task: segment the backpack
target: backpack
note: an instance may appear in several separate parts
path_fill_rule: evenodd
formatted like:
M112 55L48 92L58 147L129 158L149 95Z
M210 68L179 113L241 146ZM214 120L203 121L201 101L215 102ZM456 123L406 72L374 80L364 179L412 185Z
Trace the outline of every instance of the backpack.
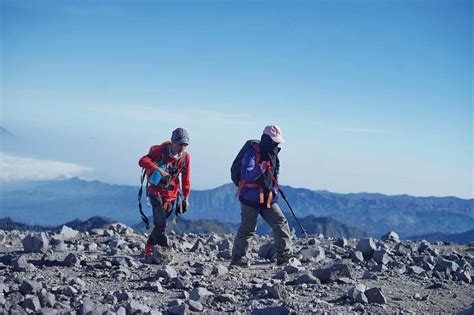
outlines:
M231 179L233 183L237 186L239 186L239 183L241 179L241 166L242 160L246 152L250 147L254 147L256 151L256 164L258 164L260 159L260 151L259 146L260 140L248 140L240 150L233 162L231 168Z

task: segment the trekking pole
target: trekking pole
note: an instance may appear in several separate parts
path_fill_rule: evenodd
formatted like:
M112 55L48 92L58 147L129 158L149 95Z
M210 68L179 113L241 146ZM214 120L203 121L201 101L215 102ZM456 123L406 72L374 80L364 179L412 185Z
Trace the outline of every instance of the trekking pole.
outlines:
M269 168L268 171L268 173L270 177L274 183L278 190L281 194L283 198L287 204L296 221L301 229L305 237L309 237L307 233L299 221L292 208L284 193L284 192L279 185L278 182L275 177L271 168Z

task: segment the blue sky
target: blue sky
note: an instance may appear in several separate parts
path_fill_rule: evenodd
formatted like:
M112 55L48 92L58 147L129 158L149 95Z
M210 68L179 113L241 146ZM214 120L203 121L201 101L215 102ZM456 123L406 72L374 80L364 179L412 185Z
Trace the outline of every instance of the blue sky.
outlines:
M279 124L287 141L282 147L282 184L338 192L376 192L398 194L473 197L472 86L472 3L468 1L43 1L1 1L1 125L15 137L2 136L1 163L4 183L17 179L79 176L119 184L137 184L139 171L137 161L152 145L167 139L174 128L185 127L191 134L192 174L193 189L206 189L230 182L229 168L233 158L246 139L259 137L266 124ZM35 165L35 175L18 165Z

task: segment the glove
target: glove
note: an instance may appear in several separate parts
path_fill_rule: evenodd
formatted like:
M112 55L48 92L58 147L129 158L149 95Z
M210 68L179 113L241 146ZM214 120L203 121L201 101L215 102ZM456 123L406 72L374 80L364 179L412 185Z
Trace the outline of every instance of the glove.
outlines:
M181 214L184 214L187 210L189 206L189 201L188 197L185 197L183 201L182 200Z
M265 161L261 163L260 166L261 172L264 173L271 167L271 163L269 161Z

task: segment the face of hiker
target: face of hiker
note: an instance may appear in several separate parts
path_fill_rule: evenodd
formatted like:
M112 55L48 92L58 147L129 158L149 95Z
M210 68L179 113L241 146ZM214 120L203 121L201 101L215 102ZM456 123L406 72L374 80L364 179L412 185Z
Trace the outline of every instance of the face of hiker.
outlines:
M174 156L180 157L182 152L184 151L189 142L189 137L188 133L185 129L181 128L176 128L172 133L171 139L172 143L171 148L171 155Z
M181 152L183 152L186 148L189 145L185 143L172 143L171 148L171 152L173 155L177 155L180 156Z
M273 151L274 149L274 148L278 147L279 143L277 143L271 139L268 135L264 134L261 137L260 148L261 146L262 150L269 151Z

